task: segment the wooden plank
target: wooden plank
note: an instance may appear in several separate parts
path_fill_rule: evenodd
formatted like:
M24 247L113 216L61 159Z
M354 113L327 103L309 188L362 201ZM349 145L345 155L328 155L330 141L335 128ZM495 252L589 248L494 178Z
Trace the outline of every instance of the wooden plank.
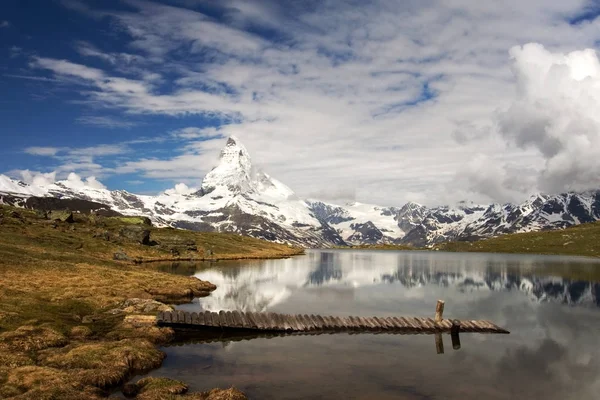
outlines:
M286 330L285 325L286 327L285 316L282 314L278 313L274 313L274 319L276 323L276 329L281 331L285 331Z
M324 329L326 325L325 321L322 316L318 315L315 316L315 317L317 320L318 325L320 330L322 330Z
M221 327L221 321L219 312L213 312L212 314L212 318L213 326L216 327Z
M303 322L302 323L301 315L297 314L291 316L296 326L296 330L301 332L305 330L305 326Z
M288 321L288 315L286 314L278 314L277 320L278 319L279 328L284 331L290 331L291 329L291 327Z
M252 324L247 315L245 312L240 312L239 314L240 316L242 328L247 329L252 329Z
M399 330L397 329L401 328L400 324L394 321L392 317L385 317L385 319L388 324L391 328L389 329L395 330Z
M244 314L248 324L249 329L258 329L258 326L255 319L254 314L255 313L249 312L244 313Z
M255 317L260 330L265 330L268 326L268 322L266 318L265 317L264 313L255 313L254 315Z
M190 325L191 325L191 313L187 312L185 313L184 314L184 320L185 324Z
M310 322L309 322L305 316L306 315L299 314L296 316L299 322L303 327L303 331L309 331L311 326Z
M366 321L370 326L369 328L372 330L380 330L380 327L374 317L368 317L367 316Z
M376 326L371 317L362 317L363 320L365 325L365 328L369 330L375 330L376 328Z
M417 326L413 318L409 317L402 317L402 320L406 323L407 327L408 328L412 330L417 330Z
M157 322L160 323L164 321L164 313L163 311L159 311L157 314L156 319L157 317Z
M315 318L314 320L314 315L305 315L310 325L310 331L314 331L318 329L318 328Z
M297 323L297 321L294 315L286 315L286 321L289 326L291 331L299 331Z
M266 329L271 330L277 329L276 328L277 324L274 316L275 314L271 312L267 313L264 313L263 316L265 317L266 323Z
M358 317L353 316L349 316L348 318L350 321L351 325L350 325L352 330L355 330L360 329L361 325L360 320Z
M344 318L342 317L331 316L329 317L332 325L332 328L337 331L337 330L341 330L345 329Z
M296 330L292 320L291 315L287 314L283 314L282 317L284 325L284 329L287 331L292 331Z
M256 312L248 312L247 315L253 322L256 326L256 329L261 330L262 324L260 316L260 314Z
M324 328L324 329L329 330L334 330L336 329L336 325L334 321L335 318L331 316L322 316L323 320L325 321Z
M205 314L204 312L200 312L199 314L198 312L198 325L205 325Z
M469 331L467 332L473 331L474 327L470 322L471 321L460 321L461 329L463 331Z
M225 315L226 322L228 327L233 328L235 328L235 321L233 320L233 316L231 311L226 311L224 315Z
M268 321L264 313L255 313L256 321L260 330L266 330L268 327L269 326Z
M227 327L227 321L225 317L225 313L227 313L223 310L221 310L215 315L213 315L213 321L216 319L218 321L218 325L217 326L223 327Z
M399 320L403 328L404 329L408 329L412 327L407 318L403 317L394 317L394 320Z
M301 332L306 329L306 328L302 322L302 320L300 319L298 314L294 315L292 315L292 321L293 319L295 326L296 324L296 330Z
M204 313L205 321L205 325L208 326L212 326L212 313L209 311L205 311Z
M305 330L309 331L312 331L316 329L316 326L312 319L306 314L305 314L302 316L305 323L307 329Z
M191 314L191 324L194 325L198 325L198 313L194 312L192 313Z
M239 311L235 310L230 314L232 314L232 318L234 325L235 328L242 328L243 326L243 324L241 316Z
M378 323L380 330L388 331L390 328L387 323L384 319L383 317L372 317L375 319L376 323Z
M177 311L178 317L178 323L183 324L185 324L185 312L181 310L179 310Z
M353 325L352 322L349 317L342 317L340 322L344 325L342 329L348 331L353 329Z
M170 311L166 311L168 312L165 312L163 318L163 322L168 324L172 322L172 313Z

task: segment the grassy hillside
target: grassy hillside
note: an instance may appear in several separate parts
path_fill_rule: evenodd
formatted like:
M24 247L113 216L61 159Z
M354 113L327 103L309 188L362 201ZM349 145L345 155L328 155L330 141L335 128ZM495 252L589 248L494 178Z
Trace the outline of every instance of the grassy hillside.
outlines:
M520 253L539 254L566 255L600 257L600 222L578 225L563 230L545 231L505 235L494 238L471 242L453 242L440 244L434 248L445 251L468 252Z
M158 367L164 356L155 346L169 341L173 333L170 329L132 324L130 314L154 314L169 307L166 303L179 303L189 301L194 297L208 295L216 286L191 277L168 274L135 262L140 260L185 259L221 259L283 257L301 253L300 249L229 234L201 233L151 227L144 218L104 217L56 212L51 214L0 205L0 399L15 396L20 398L91 399L105 396L116 386L126 382L134 374ZM166 392L156 389L163 386L170 393L183 393L182 384L178 382L148 382L134 389L146 392L142 399L164 398ZM219 398L205 393L188 395L197 399Z

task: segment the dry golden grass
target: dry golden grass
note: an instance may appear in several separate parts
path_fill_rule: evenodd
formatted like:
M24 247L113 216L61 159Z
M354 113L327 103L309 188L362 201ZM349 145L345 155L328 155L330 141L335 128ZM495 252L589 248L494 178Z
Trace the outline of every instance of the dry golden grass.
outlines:
M0 398L39 399L91 399L108 395L104 390L124 382L135 373L158 367L164 356L155 346L170 340L173 335L172 329L153 326L137 326L124 322L123 312L110 312L128 299L149 299L173 303L189 302L193 297L208 295L216 286L191 277L169 274L150 267L114 260L114 253L123 252L131 259L172 259L174 254L159 245L145 246L118 235L119 229L126 224L144 224L143 220L92 217L75 213L75 224L46 221L40 213L0 205L0 343ZM169 229L150 228L152 240L192 240L199 251L185 251L178 255L182 258L202 258L210 249L210 258L216 259L285 257L300 253L299 249L235 235L198 233ZM160 398L158 383L145 382L145 398ZM181 386L171 385L165 395L178 397ZM212 398L199 393L197 398Z

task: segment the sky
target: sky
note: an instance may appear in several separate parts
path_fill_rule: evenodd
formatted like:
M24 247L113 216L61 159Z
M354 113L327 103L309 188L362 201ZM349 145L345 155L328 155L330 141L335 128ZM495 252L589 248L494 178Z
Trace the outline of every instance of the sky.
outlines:
M195 188L216 162L229 134L238 137L249 150L255 166L291 187L299 196L340 203L350 201L399 206L410 200L427 205L451 204L463 200L478 202L521 202L534 193L554 193L600 188L600 0L509 0L503 1L457 0L219 0L1 0L0 11L0 173L31 183L46 183L75 176L93 186L147 194L158 193L181 183Z

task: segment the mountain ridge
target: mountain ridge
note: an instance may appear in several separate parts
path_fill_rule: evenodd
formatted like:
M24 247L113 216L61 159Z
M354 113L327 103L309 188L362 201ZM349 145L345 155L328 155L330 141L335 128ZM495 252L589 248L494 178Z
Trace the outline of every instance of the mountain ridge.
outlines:
M23 205L28 197L50 197L85 200L105 204L107 208L123 214L148 216L156 225L203 231L233 232L271 241L311 247L324 247L369 244L406 244L425 248L446 241L470 241L504 234L563 228L574 225L600 220L600 189L578 193L572 192L555 195L535 194L521 204L500 204L480 205L463 202L455 207L446 206L428 207L410 201L400 207L384 207L356 202L344 205L338 205L313 199L302 200L286 185L254 167L249 152L237 137L231 136L220 153L218 164L206 175L198 191L166 191L156 196L138 195L122 190L107 190L95 180L84 182L72 173L67 179L47 185L30 185L0 174L0 203Z

